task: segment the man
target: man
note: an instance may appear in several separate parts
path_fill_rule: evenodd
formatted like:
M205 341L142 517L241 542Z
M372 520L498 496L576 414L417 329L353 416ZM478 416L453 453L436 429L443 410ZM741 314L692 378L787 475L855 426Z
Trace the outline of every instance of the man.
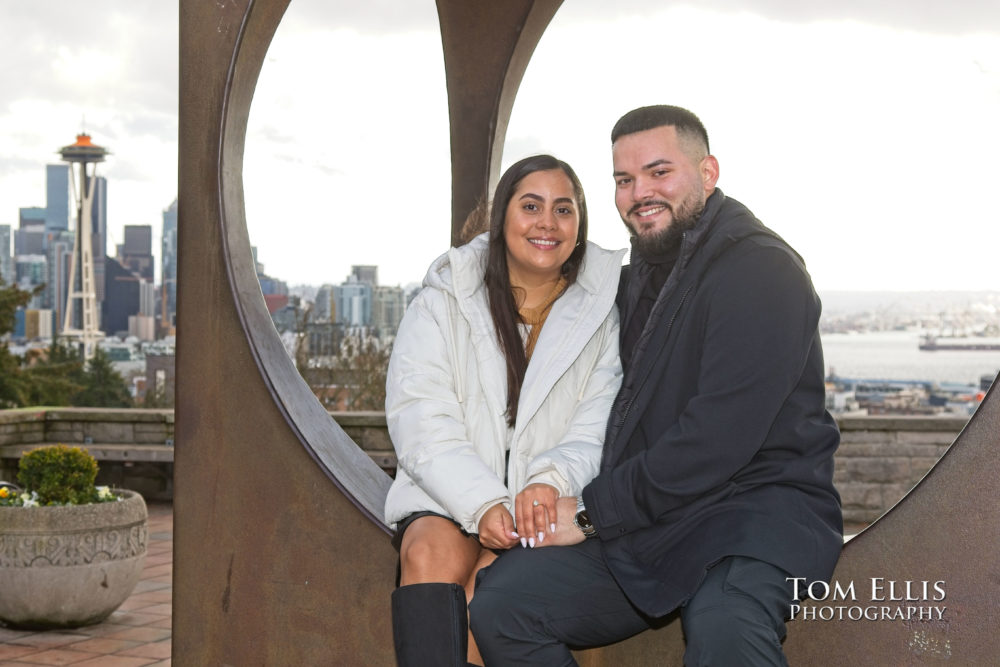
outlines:
M631 265L624 269L618 297L624 381L609 420L600 473L576 499L560 498L557 507L559 527L539 545L567 547L510 550L482 575L470 611L473 631L488 665L573 665L569 649L620 641L678 609L686 638L685 665L786 665L781 646L792 597L792 576L812 581L829 579L843 543L840 499L832 484L833 456L840 440L836 424L825 409L824 368L817 326L821 307L801 258L741 204L718 190L719 167L700 119L688 111L671 105L637 108L621 118L611 133L617 208L632 237ZM544 531L549 520L540 506L517 527L521 535Z

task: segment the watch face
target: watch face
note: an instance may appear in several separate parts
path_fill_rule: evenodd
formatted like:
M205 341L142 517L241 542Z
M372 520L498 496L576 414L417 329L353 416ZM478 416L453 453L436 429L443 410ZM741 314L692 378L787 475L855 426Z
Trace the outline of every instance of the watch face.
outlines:
M592 523L586 510L582 510L576 514L576 518L578 523L582 529L587 528L585 529L593 528Z

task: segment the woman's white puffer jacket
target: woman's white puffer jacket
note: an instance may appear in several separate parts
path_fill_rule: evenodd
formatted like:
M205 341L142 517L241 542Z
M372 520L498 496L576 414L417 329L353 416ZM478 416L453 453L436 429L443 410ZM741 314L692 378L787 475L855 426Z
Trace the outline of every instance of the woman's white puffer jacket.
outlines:
M489 507L502 502L511 510L514 496L529 483L547 483L557 488L561 496L577 496L598 471L608 414L621 382L618 317L615 299L624 250L609 252L589 242L577 280L555 301L539 336L523 382L514 428L506 426L506 367L488 307L484 276L487 234L462 247L450 249L430 266L421 291L408 307L397 333L387 375L386 418L398 460L397 475L386 497L385 520L392 526L413 512L427 510L453 517L469 533L478 533L478 522Z

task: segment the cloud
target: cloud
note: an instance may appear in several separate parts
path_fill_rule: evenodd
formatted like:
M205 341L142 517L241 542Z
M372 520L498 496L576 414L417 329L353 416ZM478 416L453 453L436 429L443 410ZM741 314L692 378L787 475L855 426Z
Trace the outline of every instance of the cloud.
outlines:
M332 29L347 28L374 34L384 34L418 30L438 30L439 22L435 3L431 0L366 0L362 2L318 0L292 0L281 23L294 30L322 25Z
M686 6L703 10L753 14L767 19L796 23L824 21L851 21L899 29L912 30L934 34L960 35L1000 30L1000 4L994 0L963 0L959 2L940 2L936 0L840 0L836 2L816 0L699 0L695 2L689 1L672 3L674 7ZM647 14L652 3L647 0L622 0L612 3L601 0L566 0L559 12L571 11L576 15L599 20L606 20L633 15L640 16Z

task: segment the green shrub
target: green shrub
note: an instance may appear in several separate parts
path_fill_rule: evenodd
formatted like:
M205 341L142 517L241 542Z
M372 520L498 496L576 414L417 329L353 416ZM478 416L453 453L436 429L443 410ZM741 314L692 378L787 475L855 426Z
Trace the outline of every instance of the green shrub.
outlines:
M43 505L66 504L85 504L99 501L98 494L94 484L98 470L97 462L89 453L78 447L70 447L62 445L55 445L37 449L26 453L20 458L18 480L27 492L36 491L38 503Z

